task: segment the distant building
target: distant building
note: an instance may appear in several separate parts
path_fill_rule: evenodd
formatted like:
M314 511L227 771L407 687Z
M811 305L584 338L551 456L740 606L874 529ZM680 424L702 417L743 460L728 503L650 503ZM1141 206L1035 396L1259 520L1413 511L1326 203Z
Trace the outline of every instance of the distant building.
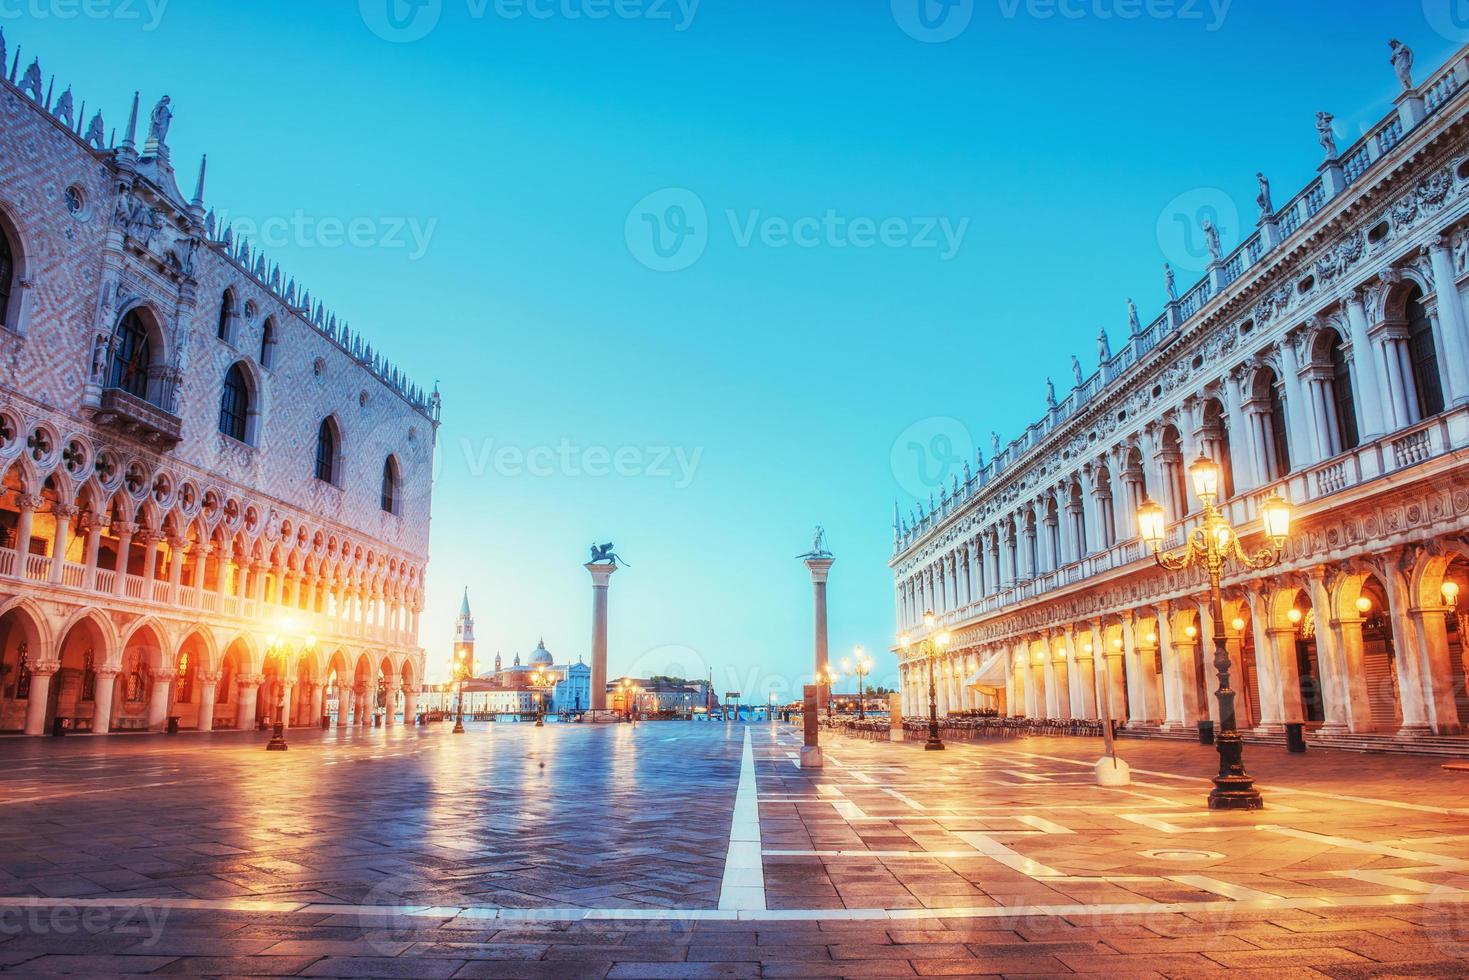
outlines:
M496 654L493 670L474 674L475 650L474 622L466 590L456 622L453 658L458 660L462 651L464 661L469 664L471 677L464 685L464 710L466 714L529 714L539 709L549 712L576 712L586 709L590 703L590 667L579 660L576 664L558 665L542 639L525 664L517 653L512 666L504 667L500 656ZM451 683L430 686L423 699L425 710L451 712L456 709L457 684Z
M712 694L707 681L686 681L676 678L659 677L647 678L620 677L610 681L607 686L608 705L611 710L626 712L630 705L643 715L665 713L687 714L720 706L717 698Z

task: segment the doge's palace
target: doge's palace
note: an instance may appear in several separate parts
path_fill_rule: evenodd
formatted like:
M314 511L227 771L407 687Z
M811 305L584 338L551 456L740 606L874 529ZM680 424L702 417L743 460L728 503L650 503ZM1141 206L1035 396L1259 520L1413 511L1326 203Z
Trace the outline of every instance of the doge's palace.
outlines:
M432 458L440 409L438 396L415 387L373 347L206 209L203 164L187 198L178 187L168 142L174 107L166 96L149 111L135 96L123 126L110 126L44 74L38 61L8 55L0 36L0 158L0 631L0 729L38 734L56 727L99 733L134 729L256 727L283 701L289 724L391 724L412 718L425 661L417 637L428 550Z
M1200 229L1213 257L1203 280L1178 285L1170 268L1161 273L1162 314L1144 323L1129 299L1126 340L1096 337L1095 371L1075 365L1075 387L1048 396L1046 413L1008 445L995 444L922 511L895 517L893 569L899 629L922 635L924 611L932 610L951 642L932 662L939 715L989 711L1033 721L1113 718L1137 734L1185 733L1218 716L1213 638L1224 632L1241 729L1271 739L1296 722L1323 745L1403 744L1448 751L1469 720L1465 682L1469 592L1469 312L1469 52L1415 80L1399 52L1393 105L1359 140L1339 148L1329 112L1303 122L1300 138L1319 141L1324 158L1310 183L1280 202L1260 174L1258 226L1228 253L1207 223ZM1161 503L1171 524L1167 544L1177 548L1202 516L1186 467L1201 454L1223 465L1222 510L1250 547L1261 542L1260 503L1274 493L1292 502L1295 517L1281 563L1265 571L1226 569L1222 622L1210 617L1204 572L1162 570L1137 535L1136 513L1146 499ZM905 712L928 714L930 645L916 644L900 663Z

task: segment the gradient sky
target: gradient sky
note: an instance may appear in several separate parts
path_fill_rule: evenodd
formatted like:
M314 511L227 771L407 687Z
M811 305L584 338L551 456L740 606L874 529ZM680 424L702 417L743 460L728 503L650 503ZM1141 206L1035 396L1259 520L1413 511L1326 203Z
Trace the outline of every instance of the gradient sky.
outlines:
M908 443L967 451L997 430L1007 442L1043 412L1047 374L1065 397L1074 351L1091 372L1101 325L1120 343L1130 294L1148 321L1162 308L1162 261L1176 262L1184 289L1203 267L1178 218L1213 213L1228 247L1253 227L1256 169L1271 176L1280 206L1312 176L1321 155L1312 121L1318 108L1334 112L1343 148L1387 110L1396 90L1386 42L1396 36L1415 48L1421 77L1468 37L1448 16L1454 0L1231 3L1153 0L1162 16L1120 17L1129 0L1067 0L1068 17L1046 0L963 0L968 27L943 44L910 37L912 0L703 0L618 0L632 17L569 16L614 7L611 0L534 0L543 17L513 16L532 0L431 0L408 30L439 21L421 40L384 41L386 0L216 2L143 0L93 0L108 17L76 16L71 0L0 0L6 37L120 126L132 91L174 97L173 158L191 188L194 159L210 154L209 205L242 217L374 218L385 236L399 218L430 234L424 250L383 242L329 248L310 232L267 252L426 386L438 379L444 395L428 606L422 624L431 677L446 674L453 617L466 584L476 612L481 659L529 651L541 636L562 661L586 655L591 631L587 544L611 539L630 564L611 585L611 673L714 670L718 685L754 700L801 683L811 652L810 584L797 556L822 521L837 559L831 582L831 650L886 650L895 628L889 560L893 499L906 509L940 469L919 466ZM693 200L705 209L699 258L682 271L655 271L641 216ZM782 246L779 223L831 213L843 230ZM963 231L956 251L911 245L938 218ZM635 475L585 475L586 449L617 453ZM856 247L845 222L886 222L891 243ZM664 446L696 462L690 481L656 467ZM551 450L531 469L495 452ZM883 652L874 680L892 682L896 663Z

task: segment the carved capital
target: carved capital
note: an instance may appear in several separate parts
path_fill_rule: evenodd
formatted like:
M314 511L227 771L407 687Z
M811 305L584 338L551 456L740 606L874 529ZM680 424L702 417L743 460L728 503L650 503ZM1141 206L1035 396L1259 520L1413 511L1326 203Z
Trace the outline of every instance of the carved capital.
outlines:
M17 501L18 506L21 511L36 511L43 505L43 498L38 495L30 494L21 494Z

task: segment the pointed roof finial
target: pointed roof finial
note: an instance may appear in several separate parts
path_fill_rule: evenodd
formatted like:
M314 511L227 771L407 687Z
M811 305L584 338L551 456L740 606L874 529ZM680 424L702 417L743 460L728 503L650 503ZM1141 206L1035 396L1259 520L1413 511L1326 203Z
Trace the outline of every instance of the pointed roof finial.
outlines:
M465 587L462 600L460 614L462 616L468 617L470 614L470 610L467 587Z
M194 194L191 204L198 207L202 207L204 196L207 168L207 154L201 156L201 162L199 170Z
M135 149L137 125L140 97L139 93L135 91L122 145L126 149Z

